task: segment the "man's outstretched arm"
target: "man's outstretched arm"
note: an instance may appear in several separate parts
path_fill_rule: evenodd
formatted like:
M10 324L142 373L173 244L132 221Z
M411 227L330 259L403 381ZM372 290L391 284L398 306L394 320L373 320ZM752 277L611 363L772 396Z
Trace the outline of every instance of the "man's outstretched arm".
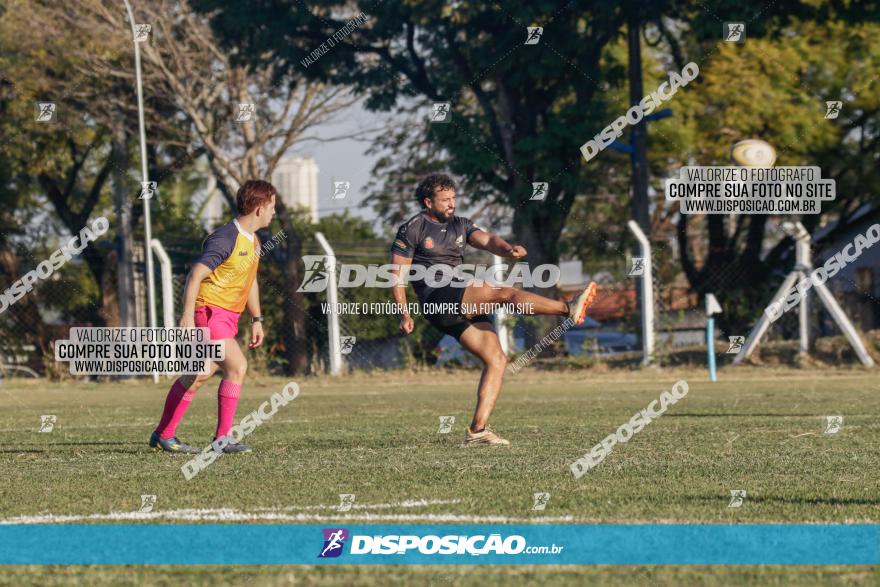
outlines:
M520 259L527 255L525 248L519 245L511 245L502 238L496 234L480 230L475 230L470 236L468 240L469 244L479 249L485 250L493 254L515 259Z

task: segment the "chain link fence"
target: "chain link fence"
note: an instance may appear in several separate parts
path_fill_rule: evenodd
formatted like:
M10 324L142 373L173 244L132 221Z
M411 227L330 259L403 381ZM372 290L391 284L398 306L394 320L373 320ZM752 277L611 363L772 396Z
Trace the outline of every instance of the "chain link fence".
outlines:
M45 279L38 278L32 282L26 276L44 259L20 258L13 271L6 270L0 277L0 292L7 292L0 304L0 376L40 376L56 372L52 341L66 337L70 327L92 325L102 320L102 315L113 308L114 300L104 298L84 262L75 260L56 270Z
M414 334L401 337L390 288L345 287L344 265L381 265L389 262L388 244L382 240L352 241L333 239L332 245L342 286L337 289L339 308L330 308L327 290L297 295L284 281L284 247L275 248L262 262L259 279L267 339L263 347L248 354L254 369L288 373L290 357L304 357L305 371L316 373L330 372L330 340L327 314L337 310L343 371L389 369L436 362L442 335L416 313ZM5 295L0 304L0 376L33 376L58 375L51 342L65 337L72 326L118 325L119 307L115 295L116 257L112 242L98 242L104 261L100 287L93 269L83 258L74 258L45 279L36 279L28 292L14 300ZM583 284L574 284L560 293L568 299L591 278L599 282L599 299L589 315L602 324L578 335L575 329L549 351L578 354L626 350L640 351L639 283L633 274L635 253L590 265ZM704 346L706 321L703 295L699 295L685 277L675 241L653 241L652 254L656 344L655 351L660 356L682 348ZM724 313L716 317L718 339L747 335L784 279L788 267L755 281L754 268L736 261L705 269L703 259L694 259L697 266L721 304ZM848 283L839 278L827 284L855 325L865 331L877 326L878 314L873 281L860 272L855 278L866 283ZM190 238L165 237L162 243L172 262L172 291L175 307L174 325L178 323L187 272L201 246ZM146 297L142 243L136 241L133 263L135 282L135 319L138 324L147 324ZM28 254L21 252L15 271L0 272L0 292L4 292L50 255L50 251ZM838 334L838 329L813 296L810 301L810 338ZM766 340L796 339L798 330L797 312L787 312L770 328ZM302 255L325 255L314 237L302 241ZM156 265L157 324L163 325L160 270ZM239 343L246 348L252 330L246 315L240 324ZM491 255L469 250L467 262L493 264ZM516 341L522 334L524 319L512 316L508 321ZM623 342L617 348L599 341L612 335ZM300 282L306 267L297 258ZM408 302L418 301L409 287ZM824 251L815 250L816 259Z

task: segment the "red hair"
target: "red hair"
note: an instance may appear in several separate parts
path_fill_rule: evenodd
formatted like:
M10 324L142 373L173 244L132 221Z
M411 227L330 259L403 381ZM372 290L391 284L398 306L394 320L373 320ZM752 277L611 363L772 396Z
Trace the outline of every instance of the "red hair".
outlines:
M251 213L259 207L269 203L272 197L278 195L275 187L269 182L262 180L249 180L244 183L237 192L236 201L238 213L241 215L247 215Z

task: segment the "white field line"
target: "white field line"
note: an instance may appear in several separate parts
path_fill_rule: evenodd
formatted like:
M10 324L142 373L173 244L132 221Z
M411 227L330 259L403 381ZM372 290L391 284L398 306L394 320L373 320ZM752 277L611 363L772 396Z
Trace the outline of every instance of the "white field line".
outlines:
M400 507L405 508L424 507L434 505L458 504L462 501L458 499L448 500L430 500L421 499L417 500L406 500L399 502L395 502L380 504L363 504L353 503L351 509L387 509ZM318 504L320 505L296 506L282 507L278 508L274 507L265 507L251 508L255 511L266 511L271 512L290 511L313 510L338 510L339 504L330 504L332 505Z
M229 508L221 509L185 509L151 512L112 512L108 514L71 515L46 514L18 516L0 519L0 525L47 524L94 521L146 521L169 520L211 522L254 522L265 521L288 522L399 522L466 523L499 524L510 523L571 523L579 520L574 516L523 516L444 514L339 514L335 515L298 513L288 514L274 512L252 513Z
M609 524L608 520L598 516L579 515L537 516L474 515L464 514L345 514L331 515L313 514L249 513L230 508L215 509L184 509L144 513L140 512L114 512L107 514L71 515L42 514L0 518L0 525L59 524L70 522L133 521L146 521L169 520L195 522L255 522L344 523L364 522L369 523L387 522L396 523L451 523L484 524L550 524L554 523ZM609 523L626 524L651 524L724 523L701 520L696 522L680 518L659 517L618 520ZM876 519L846 518L833 521L840 524L866 524L877 523ZM823 520L799 520L798 524L826 524L831 523ZM766 520L764 524L790 524L792 520Z
M150 420L143 423L121 424L89 424L65 425L63 430L92 429L140 428L149 431L151 427L155 426L155 420ZM0 432L36 432L39 426L28 425L15 428L6 428L0 429ZM282 423L293 423L297 424L310 423L311 419L286 419L288 420L273 419L273 422ZM147 441L142 443L146 445ZM57 425L56 428L61 429Z

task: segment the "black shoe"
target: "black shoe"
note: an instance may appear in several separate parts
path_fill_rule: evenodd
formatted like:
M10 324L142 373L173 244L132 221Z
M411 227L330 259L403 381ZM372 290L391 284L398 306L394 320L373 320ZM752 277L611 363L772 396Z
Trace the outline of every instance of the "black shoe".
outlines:
M253 452L253 448L249 446L242 443L235 443L231 442L231 438L229 436L230 442L223 447L222 452L226 454L231 454L248 453ZM217 439L215 437L214 441L215 443Z
M197 454L201 453L201 450L195 447L189 445L179 440L176 436L166 439L160 438L158 433L154 431L151 436L149 443L150 447L158 450L160 448L165 452L189 454Z

